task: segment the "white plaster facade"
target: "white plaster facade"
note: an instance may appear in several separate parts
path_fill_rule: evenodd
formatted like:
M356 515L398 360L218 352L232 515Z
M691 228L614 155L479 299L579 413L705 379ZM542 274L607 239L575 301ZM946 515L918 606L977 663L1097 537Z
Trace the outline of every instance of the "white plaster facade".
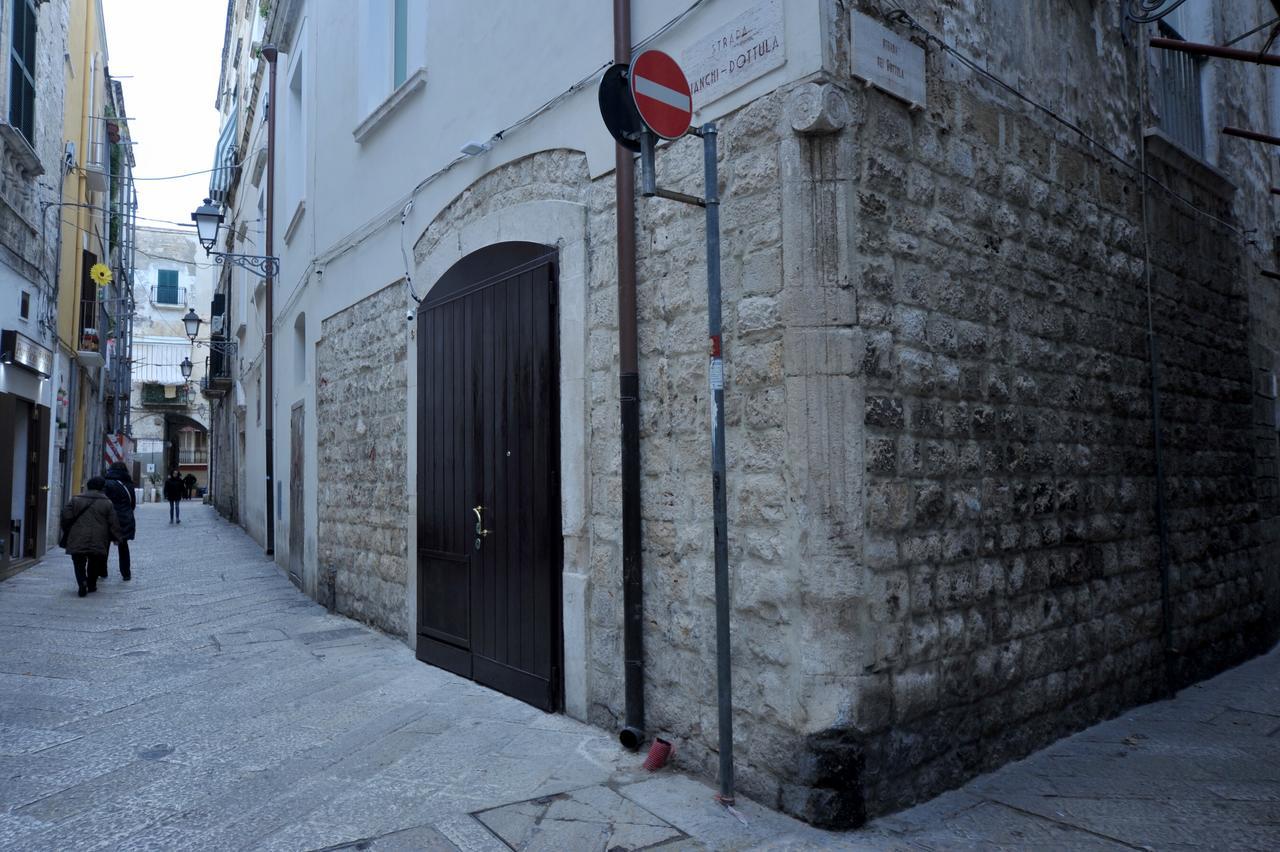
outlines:
M478 224L426 258L412 259L413 247L428 224L465 189L487 173L542 151L565 149L585 152L592 179L613 170L614 142L600 120L595 83L613 53L610 7L582 0L558 6L554 15L527 4L505 3L466 6L409 0L406 79L393 88L387 48L394 3L388 0L348 5L297 0L273 4L267 30L261 31L256 3L231 0L228 16L233 28L224 51L224 89L239 92L218 102L226 115L237 108L254 123L245 133L244 170L228 223L244 222L257 240L235 241L236 251L263 251L259 214L265 204L263 96L266 63L253 58L256 44L274 42L279 48L275 251L282 265L275 292L276 560L287 566L289 509L282 477L288 469L286 425L292 405L304 402L307 436L317 435L312 364L322 321L406 276L406 255L419 297L452 261L496 235L563 245L565 299L561 302L562 364L562 429L566 642L574 642L571 625L583 623L579 564L585 560L583 530L587 508L585 372L569 355L585 358L586 298L571 295L585 280L585 225L569 207L528 205ZM714 120L778 87L821 70L827 38L818 0L784 3L786 63L696 113L695 122ZM232 272L229 301L240 344L246 470L261 471L264 440L261 418L262 288ZM705 2L652 44L678 56L685 46L758 4L745 0ZM690 4L665 0L635 4L633 30L640 42L682 14ZM242 524L263 542L265 494L258 475L241 480ZM305 454L305 515L317 517L317 470L323 465L312 437ZM557 104L495 142L481 157L463 157L458 150L470 140L485 140L557 98ZM585 658L576 650L565 658L569 712L585 717L585 687L571 685L569 673L585 671ZM316 595L316 526L306 529L303 587ZM407 517L415 516L413 456L406 472ZM410 347L408 412L415 407L414 356ZM507 60L476 62L478 43L486 55ZM412 587L408 593L410 623L416 610Z
M173 455L173 430L196 425L205 432L192 445L208 453L209 403L198 391L205 374L209 349L191 344L181 318L193 308L203 320L196 341L206 346L210 336L210 307L214 286L214 263L199 246L193 229L185 230L139 227L136 231L133 295L135 310L131 395L133 448L144 482L150 473L162 478ZM200 463L191 458L188 468L203 486L207 481L207 461ZM184 358L191 360L192 372L189 380L181 376L180 366ZM171 396L157 395L156 388L164 388ZM176 423L175 419L188 418L195 423Z

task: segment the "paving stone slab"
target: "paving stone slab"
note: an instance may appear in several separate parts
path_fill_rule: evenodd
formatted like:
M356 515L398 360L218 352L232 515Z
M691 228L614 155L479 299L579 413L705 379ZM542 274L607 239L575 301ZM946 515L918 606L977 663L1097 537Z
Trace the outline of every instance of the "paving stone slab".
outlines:
M684 837L683 832L605 786L594 786L498 807L474 814L476 818L511 848L519 850L559 850L572 849L590 852L614 849L641 849Z

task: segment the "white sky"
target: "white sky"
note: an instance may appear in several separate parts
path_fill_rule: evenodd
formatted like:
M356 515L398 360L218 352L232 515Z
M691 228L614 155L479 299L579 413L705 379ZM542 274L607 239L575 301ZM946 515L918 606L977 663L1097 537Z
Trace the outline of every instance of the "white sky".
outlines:
M134 145L135 177L166 176L211 169L218 130L218 114L214 108L228 0L103 0L111 75L120 79ZM208 192L208 172L184 179L138 181L139 215L190 224L190 216ZM139 226L165 226L160 223L140 219Z

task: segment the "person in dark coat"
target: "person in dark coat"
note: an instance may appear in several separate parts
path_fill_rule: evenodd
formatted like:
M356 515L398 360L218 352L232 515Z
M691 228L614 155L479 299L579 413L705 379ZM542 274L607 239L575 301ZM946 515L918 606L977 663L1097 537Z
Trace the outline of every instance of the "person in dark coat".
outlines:
M73 497L62 511L61 521L67 532L64 548L72 558L79 596L84 597L87 593L96 591L96 582L100 568L103 577L110 544L113 540L120 541L122 536L116 511L112 501L102 492L106 481L101 477L93 477L87 482L85 491Z
M104 492L114 505L121 532L121 536L118 542L118 552L119 568L122 579L128 582L131 578L131 562L128 542L134 539L136 532L135 512L136 498L133 481L124 462L117 461L112 463L104 475L105 483ZM106 577L106 565L104 561L100 576Z
M178 469L174 468L163 484L163 496L169 502L170 510L170 523L181 523L180 516L180 502L185 494L185 485Z
M190 499L194 496L194 492L198 481L196 477L189 472L183 480L186 491L186 498Z

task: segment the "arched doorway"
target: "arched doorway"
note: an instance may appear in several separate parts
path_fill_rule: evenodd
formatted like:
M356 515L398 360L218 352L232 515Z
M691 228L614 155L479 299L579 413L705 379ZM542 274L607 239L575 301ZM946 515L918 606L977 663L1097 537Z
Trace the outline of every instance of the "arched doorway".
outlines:
M418 361L417 439L418 448L417 657L549 711L562 706L560 618L561 526L560 522L556 249L535 243L512 242L491 245L462 258L441 277L420 306L417 327Z
M207 427L197 420L183 414L169 413L164 415L166 448L163 475L176 468L185 481L191 484L189 496L195 497L208 486L209 447Z

